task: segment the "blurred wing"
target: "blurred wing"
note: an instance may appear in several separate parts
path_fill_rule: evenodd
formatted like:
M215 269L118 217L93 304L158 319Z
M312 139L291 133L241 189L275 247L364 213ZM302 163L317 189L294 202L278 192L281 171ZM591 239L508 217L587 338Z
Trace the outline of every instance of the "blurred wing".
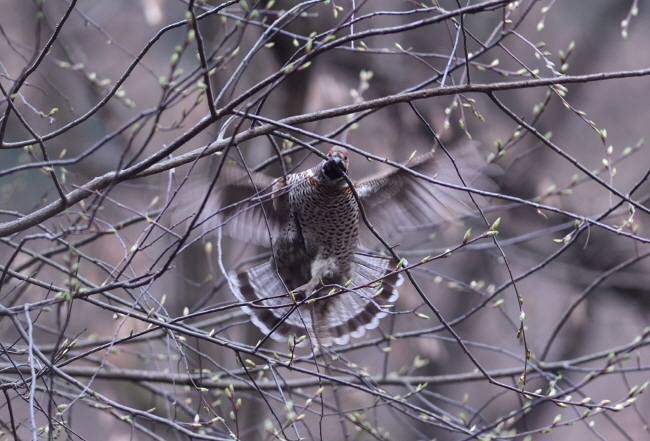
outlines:
M361 202L371 224L386 239L393 239L405 230L425 225L453 221L471 212L471 208L463 200L469 200L466 193L433 184L415 176L407 170L395 168L389 171L373 175L358 182L355 186ZM434 150L414 158L404 165L411 170L447 182L460 184L454 168L448 161L442 161L444 153L434 156ZM360 241L364 247L372 248L376 247L378 240L361 220Z
M273 206L273 198L279 196L278 192L273 193L274 178L261 173L252 172L248 174L244 169L233 165L225 165L222 170L215 187L207 202L204 211L200 213L197 225L203 229L205 234L223 227L223 233L234 238L250 243L267 247L271 247L271 238L278 234L280 220L276 211ZM191 206L196 213L203 200L203 196L191 197L182 205ZM209 184L205 183L204 188ZM186 207L185 212L189 211Z

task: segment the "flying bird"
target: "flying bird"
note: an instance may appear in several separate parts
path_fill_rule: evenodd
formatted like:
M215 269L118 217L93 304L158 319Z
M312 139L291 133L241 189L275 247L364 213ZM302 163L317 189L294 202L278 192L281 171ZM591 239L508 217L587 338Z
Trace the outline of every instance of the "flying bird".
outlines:
M399 294L396 288L401 285L400 263L391 257L363 251L361 244L372 248L377 239L360 221L360 204L375 229L390 238L401 229L443 220L452 220L469 210L450 189L436 186L415 176L409 170L426 173L438 170L433 151L410 160L405 165L406 169L396 168L353 182L348 177L349 160L346 148L333 146L323 161L315 167L275 179L262 173L248 172L233 165L224 166L215 191L205 211L213 217L202 219L207 226L223 228L224 233L241 240L272 248L272 257L264 263L239 273L229 275L231 289L254 324L266 335L285 343L290 336L307 336L315 347L347 343L350 337L362 337L367 330L377 328L380 319L388 314L387 306L395 302Z

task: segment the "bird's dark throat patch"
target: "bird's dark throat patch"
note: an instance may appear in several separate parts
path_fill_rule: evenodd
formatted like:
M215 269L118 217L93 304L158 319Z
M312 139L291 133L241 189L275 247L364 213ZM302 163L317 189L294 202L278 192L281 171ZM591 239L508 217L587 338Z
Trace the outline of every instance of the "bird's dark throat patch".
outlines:
M329 179L333 181L343 178L345 171L342 166L340 166L330 160L323 165L323 172L325 176Z

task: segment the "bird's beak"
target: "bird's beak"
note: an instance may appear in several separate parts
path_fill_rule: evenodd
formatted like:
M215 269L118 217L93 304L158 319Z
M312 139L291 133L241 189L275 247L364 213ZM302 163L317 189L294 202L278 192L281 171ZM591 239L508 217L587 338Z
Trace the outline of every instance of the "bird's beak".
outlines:
M331 159L337 166L341 167L344 167L347 160L346 155L342 152L335 152L331 154Z
M342 154L338 153L334 155L333 154L332 160L336 165L340 167L341 166L344 164L344 158Z

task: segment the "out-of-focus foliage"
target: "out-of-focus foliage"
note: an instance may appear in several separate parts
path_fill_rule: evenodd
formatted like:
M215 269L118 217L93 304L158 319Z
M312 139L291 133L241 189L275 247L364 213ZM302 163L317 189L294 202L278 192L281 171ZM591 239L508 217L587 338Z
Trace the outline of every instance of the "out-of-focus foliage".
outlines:
M642 141L648 134L650 16L645 1L450 1L409 2L392 0L227 1L117 0L110 1L4 0L0 22L0 439L170 440L381 439L509 440L554 439L647 440L650 403L647 396L650 295L648 182L650 156ZM219 180L224 160L276 176L316 164L332 142L351 149L351 178L357 179L435 147L442 160L449 152L473 197L457 186L458 197L468 201L471 216L407 231L378 231L406 263L410 277L380 328L349 344L313 354L311 347L263 339L229 291L226 274L268 259L269 251L201 228L194 216ZM458 178L452 166L435 179Z

